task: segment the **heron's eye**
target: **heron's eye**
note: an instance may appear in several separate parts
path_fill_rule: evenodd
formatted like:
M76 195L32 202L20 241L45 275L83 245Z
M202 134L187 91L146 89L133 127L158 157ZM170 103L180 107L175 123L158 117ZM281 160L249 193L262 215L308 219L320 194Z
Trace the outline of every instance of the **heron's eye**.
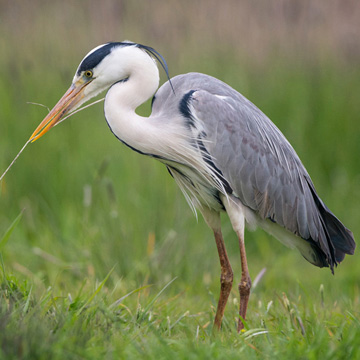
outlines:
M88 70L84 72L84 76L87 78L92 78L93 74L94 73L90 70Z

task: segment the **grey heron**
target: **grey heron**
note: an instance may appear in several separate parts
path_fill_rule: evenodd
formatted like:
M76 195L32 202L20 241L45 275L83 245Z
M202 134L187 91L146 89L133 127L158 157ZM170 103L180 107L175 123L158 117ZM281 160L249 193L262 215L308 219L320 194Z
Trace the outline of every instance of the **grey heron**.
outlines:
M318 267L330 267L331 271L348 254L354 254L355 244L352 232L346 228L328 208L317 194L311 179L295 151L279 129L251 102L227 84L213 77L198 73L189 73L169 78L167 65L163 57L151 47L126 41L107 43L99 46L89 52L80 63L69 89L40 124L31 137L31 141L36 141L67 114L98 94L108 89L104 105L105 118L112 133L123 143L137 152L155 158L164 164L184 194L191 208L199 210L214 234L221 266L220 294L214 322L214 328L220 328L225 308L233 284L233 273L226 250L221 230L220 213L226 211L239 242L242 272L239 286L240 300L238 331L243 330L251 286L244 241L245 223L251 227L259 226L291 248L296 248L307 261ZM137 115L135 109L153 95L151 116L147 118ZM167 74L168 81L159 88L158 61Z

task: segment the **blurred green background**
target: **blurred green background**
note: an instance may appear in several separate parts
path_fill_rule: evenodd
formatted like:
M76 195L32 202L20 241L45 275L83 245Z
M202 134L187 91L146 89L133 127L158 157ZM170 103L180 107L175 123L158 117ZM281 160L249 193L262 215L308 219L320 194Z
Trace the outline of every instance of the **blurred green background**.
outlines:
M77 66L86 53L101 43L126 39L153 47L166 58L171 76L192 71L204 72L225 81L248 98L270 117L292 144L309 172L321 197L331 210L354 232L356 239L360 233L360 140L359 102L360 86L360 3L354 0L344 1L217 1L213 0L185 1L129 1L53 1L33 0L28 2L0 0L0 172L4 171L48 111L44 108L27 102L41 103L51 108L69 86ZM0 238L21 211L24 215L1 252L6 270L35 284L33 293L40 294L51 285L59 295L75 292L86 280L101 279L116 265L107 285L118 296L145 284L156 284L157 291L175 276L172 293L185 292L185 297L202 312L210 306L201 296L211 290L217 299L220 269L215 244L210 231L200 217L197 222L179 190L163 166L126 148L108 131L100 104L76 115L51 131L41 140L29 145L0 185ZM304 260L299 254L284 247L261 230L245 233L250 272L253 279L266 266L267 272L250 300L249 315L261 300L265 304L277 293L288 290L296 295L300 286L315 294L323 282L330 302L350 301L357 309L360 301L359 280L360 267L358 253L346 259L335 271L335 277L327 270L315 268ZM237 240L227 219L223 217L224 233L237 283L241 273ZM140 108L141 114L149 114L151 106L149 102ZM231 297L238 296L235 286ZM234 305L231 310L236 315Z

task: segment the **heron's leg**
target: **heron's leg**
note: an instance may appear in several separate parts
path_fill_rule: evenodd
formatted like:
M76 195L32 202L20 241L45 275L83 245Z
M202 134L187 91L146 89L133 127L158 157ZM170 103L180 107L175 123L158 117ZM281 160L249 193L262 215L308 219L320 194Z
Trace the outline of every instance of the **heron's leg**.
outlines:
M237 231L239 242L241 262L242 269L242 273L241 280L239 285L240 301L239 315L240 315L238 322L238 333L245 327L241 319L241 318L245 320L249 298L250 297L251 281L248 269L244 239L244 232Z
M204 207L201 211L205 220L208 225L213 231L215 239L220 261L221 271L220 283L221 283L219 300L215 317L214 324L214 328L220 329L225 309L228 299L230 293L232 288L233 278L233 273L229 259L226 250L225 245L221 231L221 227L220 214L208 208Z
M221 282L220 294L216 314L214 322L214 327L220 329L226 305L232 288L233 280L233 273L229 259L226 250L224 241L222 235L221 231L215 230L214 234L219 256L221 271L220 284Z
M245 247L244 238L245 218L242 210L242 206L236 198L230 197L230 194L229 197L222 196L222 200L223 202L231 222L232 226L238 237L239 242L241 262L242 272L241 280L239 284L240 302L239 316L238 325L238 333L245 327L241 319L245 320L249 298L250 297L251 281L248 269Z

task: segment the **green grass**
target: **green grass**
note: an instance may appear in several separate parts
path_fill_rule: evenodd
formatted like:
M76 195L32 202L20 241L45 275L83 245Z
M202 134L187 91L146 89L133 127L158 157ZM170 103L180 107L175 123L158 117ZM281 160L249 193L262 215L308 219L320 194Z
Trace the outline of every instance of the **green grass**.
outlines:
M235 285L230 297L221 333L213 334L212 326L219 289L219 267L215 244L211 233L201 218L197 223L181 194L163 166L124 147L108 131L100 105L76 115L27 148L1 184L0 201L0 359L116 359L120 358L193 359L227 358L272 359L360 359L360 296L358 255L347 257L332 276L329 270L316 268L260 230L246 233L246 242L252 279L265 267L266 273L251 294L246 329L240 336L236 332L236 317L238 309L238 294ZM268 68L248 67L240 69L234 59L214 57L213 61L200 59L193 65L195 69L220 77L242 92L270 116L292 143L309 171L322 198L356 235L360 233L359 216L360 191L359 182L360 128L358 118L359 70L354 66L343 67L326 62L315 64L269 62ZM0 169L4 170L46 113L46 109L25 103L30 100L52 106L67 87L77 63L62 77L56 69L60 64L54 55L52 68L44 72L45 58L25 71L22 62L12 64L11 77L3 65L0 86ZM241 273L237 241L225 216L222 225L237 283ZM148 104L141 109L144 114L150 112Z

